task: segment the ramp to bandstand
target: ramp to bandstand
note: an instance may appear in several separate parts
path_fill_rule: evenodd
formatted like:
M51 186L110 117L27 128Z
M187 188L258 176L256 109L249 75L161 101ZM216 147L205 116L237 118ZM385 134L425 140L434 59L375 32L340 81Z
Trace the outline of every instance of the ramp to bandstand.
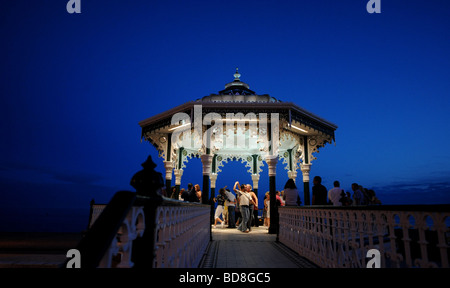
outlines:
M228 228L217 225L217 228L212 228L212 239L200 265L201 268L317 268L317 266L276 240L276 234L269 234L266 226L253 227L250 233L244 233L234 228Z

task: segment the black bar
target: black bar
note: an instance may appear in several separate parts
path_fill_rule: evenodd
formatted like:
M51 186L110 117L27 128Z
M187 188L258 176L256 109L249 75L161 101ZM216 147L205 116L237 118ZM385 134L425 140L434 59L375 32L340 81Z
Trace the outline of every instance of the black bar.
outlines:
M276 188L275 177L277 176L269 176L269 185L270 191L269 189L270 201L270 219L269 234L278 234L279 225L278 218L278 206L276 202Z
M207 201L215 195L210 195L210 191L209 184L210 180L209 175L203 175L203 179L202 196L202 204L208 204L209 201Z
M310 204L310 195L309 182L303 182L304 186L304 204L305 206L309 206Z

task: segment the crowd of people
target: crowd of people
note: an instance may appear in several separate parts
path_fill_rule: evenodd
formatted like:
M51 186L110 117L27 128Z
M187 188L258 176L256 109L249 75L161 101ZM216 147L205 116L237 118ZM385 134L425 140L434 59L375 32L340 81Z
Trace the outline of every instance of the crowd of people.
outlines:
M370 205L374 205L381 204L381 201L377 198L374 190L365 188L357 183L352 183L351 187L353 194L348 191L347 192L340 187L340 181L334 181L333 188L328 191L322 184L322 180L320 176L315 176L313 180L312 195L312 205L322 205L345 206Z
M214 229L219 224L223 227L228 224L228 228L235 228L244 233L249 233L253 227L259 227L258 206L258 197L252 190L251 184L240 184L236 181L232 190L236 193L236 197L226 186L219 190L219 195L213 199L217 204L214 217ZM299 205L302 203L300 199L299 192L293 180L289 179L281 192L277 190L276 197L276 205L281 206L288 206ZM270 196L268 191L263 201L264 205L261 210L262 210L263 225L267 228L270 226Z
M253 192L250 184L246 184L240 185L237 180L234 185L233 190L236 194L236 196L225 186L219 190L219 195L213 199L217 204L214 217L214 228L216 228L219 221L222 228L228 224L227 228L237 228L240 232L249 233L254 225L258 228L258 200L257 195Z
M197 202L197 203L201 202L202 196L202 192L200 188L200 185L198 184L193 185L192 183L188 183L187 188L188 189L182 188L180 191L178 195L178 200L192 202ZM170 189L172 190L170 195L170 199L171 198L177 199L176 195L177 191L175 186L174 186ZM169 197L168 195L164 195L164 196Z
M223 229L227 224L227 228L235 228L244 233L249 233L253 227L259 227L258 206L258 196L252 191L252 187L249 183L240 185L237 180L233 186L234 195L226 186L219 189L218 195L212 199L217 205L214 215L214 229L219 224ZM381 204L381 202L376 196L374 190L365 188L354 182L351 187L353 194L341 188L339 181L334 181L332 189L328 190L322 184L322 178L318 176L313 177L312 198L312 205L354 206L359 205L368 205ZM302 203L299 192L293 179L289 179L284 186L284 190L276 191L276 206L298 206ZM187 189L181 188L179 195L179 200L194 202L202 202L202 192L198 184L189 183ZM264 198L262 210L263 225L268 228L270 225L270 193L267 191ZM176 193L175 187L172 187L172 194Z

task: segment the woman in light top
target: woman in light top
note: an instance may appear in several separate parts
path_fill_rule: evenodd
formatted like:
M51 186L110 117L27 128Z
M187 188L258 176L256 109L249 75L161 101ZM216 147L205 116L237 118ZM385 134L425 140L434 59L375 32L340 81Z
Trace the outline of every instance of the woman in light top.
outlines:
M299 192L297 188L293 179L288 179L288 180L285 185L284 189L285 199L285 205L288 206L298 206L302 203L299 196Z
M199 202L202 202L202 190L201 192L199 184L197 184L193 187L195 187L195 193L196 195L199 200Z

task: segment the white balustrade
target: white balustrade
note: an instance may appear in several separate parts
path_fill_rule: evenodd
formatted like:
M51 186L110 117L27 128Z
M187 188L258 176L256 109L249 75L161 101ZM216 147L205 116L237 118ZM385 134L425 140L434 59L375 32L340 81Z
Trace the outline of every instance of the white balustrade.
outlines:
M182 205L184 204L165 206L164 204L156 208L154 243L155 258L152 265L156 268L197 268L210 240L210 206L192 204ZM107 268L114 267L126 268L133 267L131 259L132 246L133 240L143 235L146 226L143 208L134 206L130 211L124 220L117 234L103 258L99 266ZM94 205L93 214L91 225L102 211L106 205Z
M401 211L389 206L372 209L370 207L354 209L338 208L326 208L322 206L317 208L289 207L279 207L279 241L321 267L366 267L367 263L366 254L371 249L377 249L380 253L380 267L449 267L450 224L450 212L445 210L440 212L428 211L421 211L401 209Z
M121 268L129 268L134 266L133 262L131 261L132 243L137 237L142 237L145 229L145 221L143 207L133 207L125 218L120 227L115 238L114 238L107 251L103 257L99 265L99 268L110 268L114 267Z

